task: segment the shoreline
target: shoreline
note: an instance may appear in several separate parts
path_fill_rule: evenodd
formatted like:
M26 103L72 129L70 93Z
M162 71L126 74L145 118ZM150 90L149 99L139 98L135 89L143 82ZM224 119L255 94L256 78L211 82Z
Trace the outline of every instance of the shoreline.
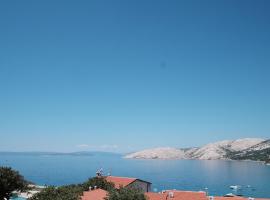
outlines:
M228 161L245 162L252 162L264 164L270 166L270 163L266 163L265 161L251 160L241 160L225 159L202 159L186 158L180 158L182 159L174 158L130 158L122 157L123 159L132 160L159 160L168 161L172 160L170 161L183 160L188 160L205 161Z

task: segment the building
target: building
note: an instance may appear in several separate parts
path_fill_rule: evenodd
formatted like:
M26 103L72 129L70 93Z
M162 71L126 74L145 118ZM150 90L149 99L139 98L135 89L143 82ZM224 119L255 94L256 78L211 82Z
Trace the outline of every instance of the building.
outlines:
M148 200L208 200L206 193L202 192L198 192L180 191L173 190L171 191L165 191L161 193L147 192L145 194ZM107 196L107 191L100 189L97 189L89 191L83 193L83 195L81 198L81 200L104 200Z
M125 187L137 189L141 190L144 193L150 192L151 190L151 183L140 179L135 178L123 177L111 176L107 176L103 178L105 178L107 182L110 182L114 184L114 186L116 189L120 189L121 187ZM104 200L106 197L108 193L107 191L100 189L95 189L94 185L93 187L93 190L85 191L81 197L81 200ZM98 176L103 177L100 172L100 174L98 174Z
M150 200L208 200L208 198L205 192L196 192L188 191L170 190L166 190L159 193L155 193L151 192L145 193L146 197Z
M167 190L160 193L155 193L151 192L145 193L146 197L148 197L148 200L270 200L270 199L257 198L243 197L233 196L235 197L225 197L207 196L208 195L204 192L197 192L187 191L171 190Z
M270 200L270 199L257 198L239 197L223 197L207 196L205 192L197 192L187 191L171 190L167 190L159 193L150 192L146 192L145 195L147 198L147 200ZM107 191L100 189L97 189L85 192L84 192L82 197L81 200L104 200L107 196Z
M112 176L108 176L104 178L109 182L112 182L115 186L115 188L119 189L121 187L127 187L131 188L138 189L145 193L146 192L150 192L151 190L151 184L150 182L135 178L121 177Z
M84 192L82 196L81 195L81 200L104 200L107 196L107 191L100 189L94 189L96 190L92 190Z
M234 196L236 197L213 197L212 200L270 200L270 199L262 198L258 198L244 197L240 197Z
M151 192L151 183L140 179L134 178L123 177L109 176L105 176L107 177L103 177L109 182L112 182L117 190L118 189L122 187L125 187L138 189L145 193L147 200L270 200L270 199L241 197L236 196L234 197L225 197L207 196L207 193L203 191L196 192L192 191L167 190L157 193ZM94 189L89 191L85 191L82 196L80 200L103 200L107 197L108 193L107 191L100 189L96 189L94 186Z

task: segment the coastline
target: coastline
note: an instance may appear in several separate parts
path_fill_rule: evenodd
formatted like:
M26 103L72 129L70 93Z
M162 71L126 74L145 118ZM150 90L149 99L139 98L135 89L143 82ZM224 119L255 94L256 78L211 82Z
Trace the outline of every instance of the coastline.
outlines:
M175 158L176 159L171 158L165 159L167 158L126 158L125 156L121 157L124 159L131 160L160 160L164 161L169 160L167 161L172 160L172 161L179 160L188 160L205 161L228 161L245 162L252 162L264 164L270 166L270 163L266 163L265 161L252 160L246 159L248 160L242 160L226 159L227 158L221 159L203 159L187 158L183 158L179 159Z

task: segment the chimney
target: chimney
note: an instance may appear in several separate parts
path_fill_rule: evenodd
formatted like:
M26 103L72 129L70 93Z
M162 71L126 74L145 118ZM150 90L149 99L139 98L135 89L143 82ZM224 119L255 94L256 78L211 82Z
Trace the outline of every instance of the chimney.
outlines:
M101 167L98 171L97 169L96 176L98 177L102 177L103 175L103 169Z
M169 196L169 198L174 198L174 192L170 191L168 194Z
M89 185L89 191L93 190L92 189L91 185L90 187Z
M95 191L97 188L97 186L94 186Z

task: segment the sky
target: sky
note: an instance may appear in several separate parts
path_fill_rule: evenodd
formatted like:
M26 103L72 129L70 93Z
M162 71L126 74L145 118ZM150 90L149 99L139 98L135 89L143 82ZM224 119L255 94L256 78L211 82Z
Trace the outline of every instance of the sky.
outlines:
M193 147L220 140L251 137L270 138L270 0L169 0L124 0L62 1L56 0L38 1L2 0L0 4L0 151L58 151L62 152L81 151L100 151L129 152L146 148L167 146L174 147Z

